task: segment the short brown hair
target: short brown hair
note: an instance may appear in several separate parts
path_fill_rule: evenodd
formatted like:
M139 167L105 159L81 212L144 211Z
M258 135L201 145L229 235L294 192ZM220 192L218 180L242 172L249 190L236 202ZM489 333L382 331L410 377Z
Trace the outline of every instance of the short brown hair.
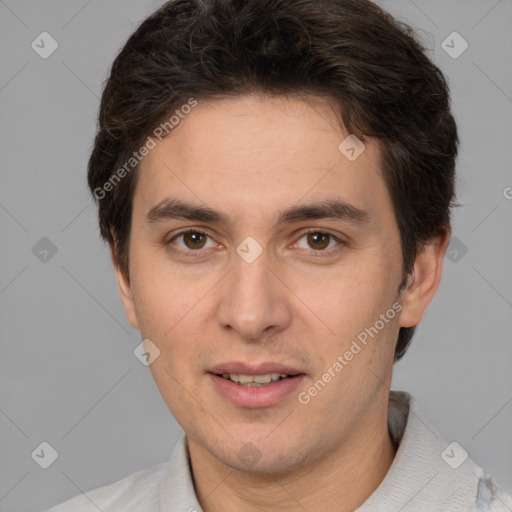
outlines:
M346 130L362 140L369 136L379 141L383 176L392 200L400 234L403 263L402 290L419 250L431 237L450 229L450 207L454 205L454 176L458 142L457 127L450 111L449 89L443 74L430 60L409 26L397 21L369 0L171 0L142 23L115 59L101 99L98 130L88 167L88 184L97 202L101 235L110 244L122 272L129 279L128 253L133 196L137 179L137 166L108 188L104 186L143 143L155 128L192 97L197 100L240 95L251 92L271 94L313 94L334 99L341 108L340 115ZM400 328L394 359L400 359L411 341L415 327Z

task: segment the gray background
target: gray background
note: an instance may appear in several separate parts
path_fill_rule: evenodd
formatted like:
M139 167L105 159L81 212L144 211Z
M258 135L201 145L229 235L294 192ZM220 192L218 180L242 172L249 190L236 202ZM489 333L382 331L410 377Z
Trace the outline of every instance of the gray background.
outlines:
M2 238L0 276L0 511L39 511L84 491L110 483L139 469L167 460L181 431L164 404L147 368L132 355L141 337L126 321L110 266L108 251L100 242L93 203L86 188L86 163L93 139L100 90L114 56L136 25L162 2L144 0L8 0L0 1L0 65L1 156L0 221ZM448 75L463 145L458 167L458 199L464 206L456 210L450 258L446 258L442 283L405 358L396 365L393 388L408 390L416 397L422 410L448 441L456 440L507 490L512 491L512 271L512 198L512 139L511 0L387 0L382 5L421 31L435 61ZM50 442L60 457L44 471L30 456L41 441ZM42 59L30 46L42 31L48 31L60 46L48 59ZM469 43L469 48L455 60L442 49L442 41L455 30ZM34 245L46 236L58 249L43 262Z

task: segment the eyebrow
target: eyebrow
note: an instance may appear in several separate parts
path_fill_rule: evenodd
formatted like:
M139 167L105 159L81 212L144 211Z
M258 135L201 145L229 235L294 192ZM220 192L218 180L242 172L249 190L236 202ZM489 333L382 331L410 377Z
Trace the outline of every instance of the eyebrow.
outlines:
M275 227L300 221L320 219L329 219L347 221L358 225L369 224L370 216L368 212L343 201L333 199L304 205L296 205L281 211L276 215ZM206 206L201 206L178 199L167 198L163 200L150 209L146 216L146 223L151 225L174 219L185 219L197 222L229 224L229 220L224 214Z

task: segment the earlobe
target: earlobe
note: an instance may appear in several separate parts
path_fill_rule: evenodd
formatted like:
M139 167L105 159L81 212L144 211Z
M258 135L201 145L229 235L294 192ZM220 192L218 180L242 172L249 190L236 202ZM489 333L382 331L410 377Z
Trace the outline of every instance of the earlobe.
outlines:
M134 329L140 329L133 298L131 284L129 280L122 271L117 261L113 248L111 246L110 250L112 262L120 296L125 312L127 319Z
M445 230L444 232L430 239L428 243L421 248L416 257L413 270L408 277L407 284L401 295L402 309L399 324L402 327L411 327L417 325L421 320L428 305L432 299L438 287L442 273L442 267L444 255L450 238L450 234L449 230Z

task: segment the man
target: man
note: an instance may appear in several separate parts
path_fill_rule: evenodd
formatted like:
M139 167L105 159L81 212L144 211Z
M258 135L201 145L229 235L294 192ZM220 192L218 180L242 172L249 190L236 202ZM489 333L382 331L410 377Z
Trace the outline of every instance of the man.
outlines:
M512 501L457 444L444 441L421 414L409 393L390 391L393 363L402 357L440 281L443 258L450 236L450 207L454 198L454 171L458 140L445 79L407 29L367 0L180 0L167 3L137 29L116 59L102 97L99 128L89 165L89 185L98 205L101 234L109 244L120 294L129 322L141 332L150 369L165 402L185 433L174 449L171 460L75 498L52 511L311 511L512 511Z

